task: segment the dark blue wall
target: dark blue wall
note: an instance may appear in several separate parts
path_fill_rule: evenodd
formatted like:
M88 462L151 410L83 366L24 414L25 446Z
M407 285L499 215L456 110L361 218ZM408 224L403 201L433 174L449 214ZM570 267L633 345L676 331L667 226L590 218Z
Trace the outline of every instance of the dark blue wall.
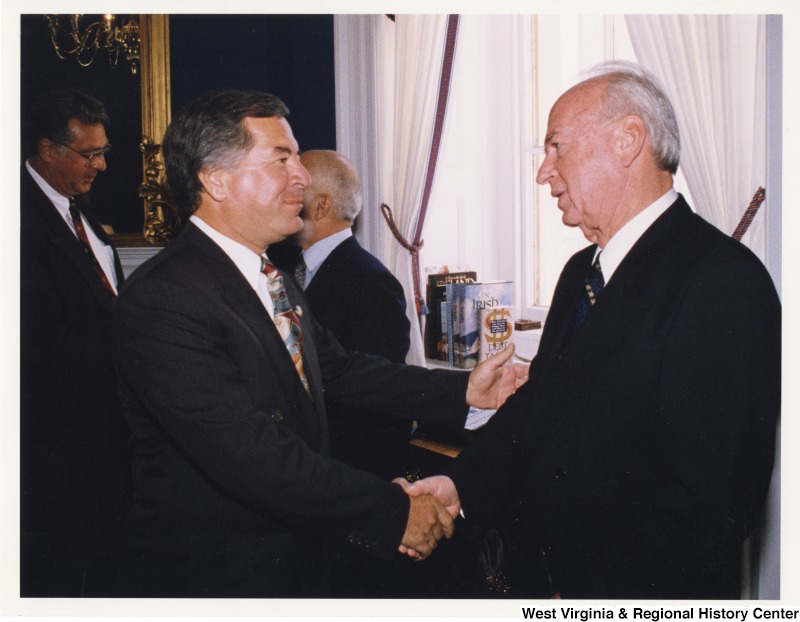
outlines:
M197 96L210 90L227 89L258 90L269 92L283 100L290 109L289 120L301 149L336 148L333 45L333 15L170 15L170 36L173 112Z

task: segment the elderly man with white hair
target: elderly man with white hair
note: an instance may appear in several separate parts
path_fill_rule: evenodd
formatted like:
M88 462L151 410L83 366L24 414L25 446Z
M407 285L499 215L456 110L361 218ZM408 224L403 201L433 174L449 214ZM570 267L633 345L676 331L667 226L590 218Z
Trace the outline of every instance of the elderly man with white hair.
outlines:
M447 474L424 480L407 489L408 494L435 493L455 517L461 511L476 533L497 521L497 507L509 518L504 532L508 562L503 570L509 595L520 597L561 595L570 598L739 598L740 547L755 525L768 488L773 463L776 420L780 411L781 306L769 274L753 253L697 216L672 186L681 148L673 106L654 78L634 64L614 63L601 66L594 74L562 95L550 111L543 160L536 182L549 185L567 226L579 227L592 245L574 255L563 269L527 384L509 399Z

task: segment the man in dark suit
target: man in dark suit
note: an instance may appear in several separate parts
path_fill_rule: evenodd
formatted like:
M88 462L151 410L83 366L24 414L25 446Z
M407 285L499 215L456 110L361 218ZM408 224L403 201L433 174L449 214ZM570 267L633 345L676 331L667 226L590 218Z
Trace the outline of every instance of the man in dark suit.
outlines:
M90 207L77 205L106 166L108 115L100 102L79 92L68 90L47 93L31 110L30 155L21 174L21 596L58 596L105 595L108 589L109 565L122 519L127 512L131 491L127 429L122 419L111 359L111 314L117 290L123 279L119 258Z
M114 351L124 412L132 432L135 501L130 518L130 535L121 584L127 594L140 596L287 597L326 595L324 537L344 540L360 550L391 558L401 543L427 556L441 537L452 534L451 516L430 496L409 499L400 486L328 458L327 406L379 409L400 419L422 413L435 419L464 423L468 404L499 404L517 385L513 368L487 364L468 375L392 364L381 358L345 351L327 330L314 321L301 290L270 263L265 249L301 230L302 192L309 182L281 101L265 93L228 91L202 96L185 107L172 122L164 138L165 162L172 195L189 220L179 236L162 252L138 269L127 282L114 312Z
M303 192L303 229L289 240L302 249L302 255L291 257L287 265L300 283L316 320L332 332L344 349L378 355L396 363L404 363L410 344L410 323L406 315L406 300L401 284L378 259L362 248L352 233L352 226L362 207L362 194L357 171L346 157L334 151L313 150L302 152L301 161L310 175L311 183ZM375 413L329 409L329 430L332 456L358 468L362 468L391 480L402 473L405 451L411 430L411 421L388 422Z
M780 304L768 272L750 251L697 216L671 186L679 161L678 129L672 106L657 81L635 65L615 62L566 92L551 109L538 183L549 185L568 226L578 226L593 245L571 257L559 280L529 382L504 405L449 472L411 487L410 494L435 492L454 517L463 505L467 525L477 529L497 519L493 507L501 506L510 517L508 579L513 597L559 595L570 598L738 598L740 546L753 528L770 480L780 396ZM600 270L591 269L599 255Z

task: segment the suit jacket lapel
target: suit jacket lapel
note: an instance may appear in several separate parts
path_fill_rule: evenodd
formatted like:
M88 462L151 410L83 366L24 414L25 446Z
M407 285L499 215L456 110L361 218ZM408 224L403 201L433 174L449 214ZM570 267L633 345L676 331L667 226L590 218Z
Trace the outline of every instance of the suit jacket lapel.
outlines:
M347 257L352 251L354 244L358 244L356 238L352 236L342 242L327 256L318 269L315 275L306 288L305 295L312 300L316 298L323 302L327 296L327 292L334 288L346 276L341 273L340 267ZM331 276L324 276L332 272Z
M119 255L110 238L106 233L92 208L88 206L82 206L81 210L98 239L111 248L113 255L114 267L118 289L124 282L124 276Z
M569 345L571 327L583 289L583 282L596 247L593 245L581 251L568 262L561 274L546 321L546 325L532 370L538 384L547 384L547 379L554 372Z
M189 221L183 229L180 236L189 244L196 246L208 267L217 279L224 301L233 311L250 329L256 338L264 347L283 383L291 387L294 382L301 392L305 392L283 341L273 321L258 296L236 266L218 245ZM324 399L320 390L321 383L317 373L318 367L314 363L305 366L313 369L308 379L316 400ZM307 347L314 351L310 327L304 324L301 317L301 328L303 332L304 358ZM291 279L285 279L290 301L297 300L298 294ZM309 376L309 369L305 372Z
M603 304L598 303L587 319L584 334L599 332L604 343L618 343L653 302L652 288L659 286L654 275L654 270L661 261L672 256L666 242L686 220L692 212L681 196L677 201L648 228L627 254L602 292Z
M112 241L103 228L93 209L88 206L83 206L81 210L98 238L102 242L112 249L115 273L117 278L118 288L124 283L124 276L118 252L114 247Z
M568 334L585 274L588 269L595 247L590 247L581 252L567 282L565 300L553 340L553 348L547 357L548 371L558 368L561 390L567 389L577 379L590 384L595 371L602 368L605 361L643 317L655 298L649 294L659 285L653 282L653 271L659 261L668 260L669 254L664 243L686 220L692 211L681 197L648 229L634 245L620 264L581 328L570 338ZM556 310L555 300L551 311Z
M292 279L285 279L285 284L290 303L299 319L302 333L303 346L304 369L314 400L318 403L324 403L324 395L322 391L323 384L320 374L320 365L315 343L313 338L314 330L311 319L310 311L305 297ZM318 409L321 413L324 409Z
M77 271L85 280L100 304L111 311L113 306L113 300L99 278L93 263L86 256L79 241L48 198L31 177L26 169L23 174L23 183L28 185L27 192L30 202L22 208L37 211L47 230L46 236L54 246L60 250ZM119 262L115 251L115 263ZM103 235L107 241L107 236Z

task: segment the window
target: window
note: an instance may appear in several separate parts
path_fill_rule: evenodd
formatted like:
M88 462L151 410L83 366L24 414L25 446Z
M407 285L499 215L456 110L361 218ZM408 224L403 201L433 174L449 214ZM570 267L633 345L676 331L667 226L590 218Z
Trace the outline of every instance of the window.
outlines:
M448 265L451 269L468 267L477 271L480 280L510 279L515 281L517 314L532 319L544 319L562 267L573 253L588 244L579 231L563 226L558 208L547 187L537 186L535 176L542 159L548 112L559 95L579 80L581 72L606 59L636 60L623 16L549 15L519 15L497 16L462 15L447 121L424 234L425 245L421 253L422 267ZM679 178L675 180L678 190L688 195Z
M623 16L532 15L532 46L534 50L531 77L536 95L532 113L534 117L533 147L530 152L533 178L541 164L549 110L561 94L580 79L581 72L606 59L636 60ZM520 305L532 311L548 307L561 269L572 254L588 244L579 230L566 227L561 223L561 214L547 186L537 186L534 181L533 209L525 211L530 217L525 229L532 231L532 243L523 247L523 262L530 270L523 277Z
M524 170L522 147L529 132L529 117L524 111L530 98L518 93L527 84L519 78L528 59L514 52L529 45L529 19L521 19L517 16L485 16L461 15L455 65L452 79L447 119L423 236L425 243L421 253L421 266L468 266L476 270L481 280L516 280L515 236L519 226L519 206L528 202L519 195L528 187L522 178Z

